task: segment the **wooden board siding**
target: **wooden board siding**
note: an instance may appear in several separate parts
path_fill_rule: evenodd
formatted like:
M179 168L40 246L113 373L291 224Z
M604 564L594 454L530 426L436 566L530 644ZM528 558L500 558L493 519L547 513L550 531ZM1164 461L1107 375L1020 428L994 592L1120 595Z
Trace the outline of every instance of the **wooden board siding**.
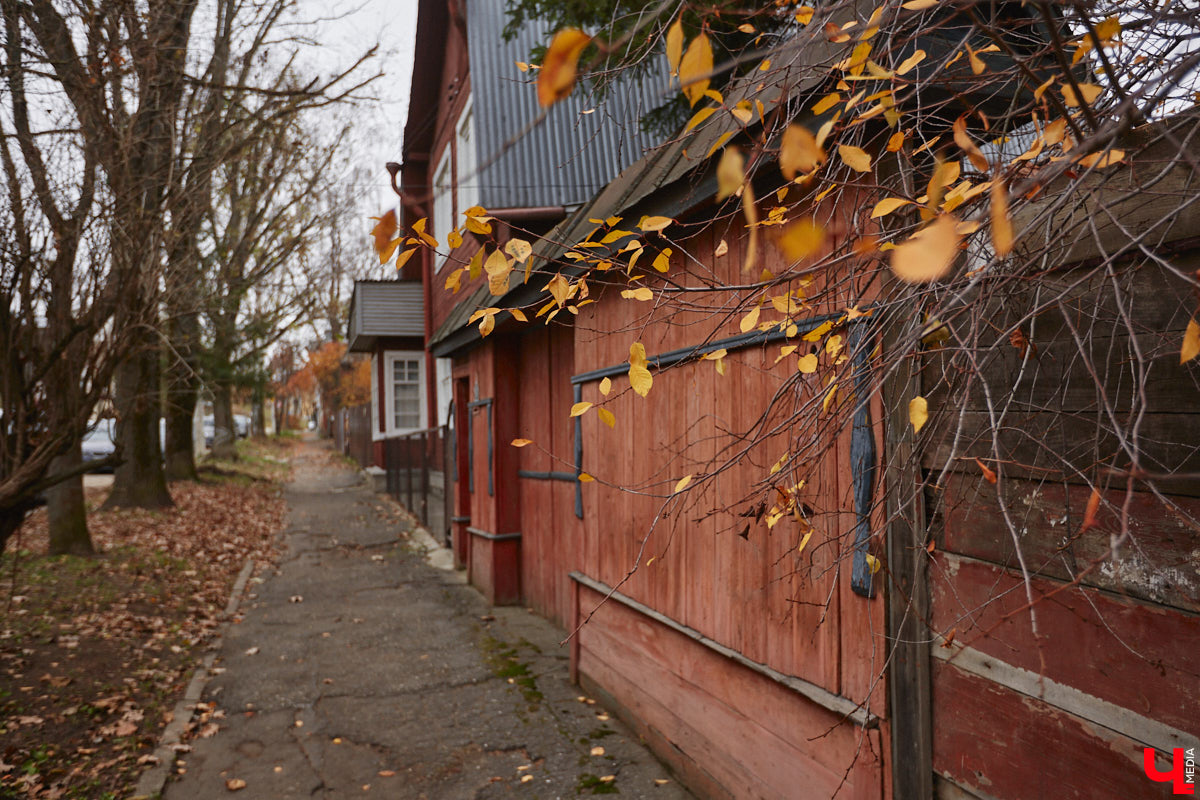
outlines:
M535 608L571 608L568 598L551 599L555 577L575 568L768 669L799 678L867 707L876 717L886 714L883 595L865 599L849 588L854 525L849 429L816 412L802 412L807 434L829 447L825 456L786 464L792 482L807 481L799 495L812 514L813 536L798 554L803 531L790 515L770 530L755 514L763 501L769 509L777 496L760 483L792 445L784 435L761 437L751 448L737 435L753 430L793 372L796 355L778 365L779 343L730 352L721 376L712 361L699 361L654 373L654 386L645 399L632 393L625 375L614 376L611 395L601 396L598 380L581 384L581 398L613 411L617 427L608 429L591 410L582 419L583 469L598 479L582 486L584 516L577 545L567 551L531 546L523 553L525 593ZM792 692L718 654L611 605L600 608L575 641L581 674L641 719L648 736L684 750L693 783L718 796L717 785L739 797L791 797L798 783L815 786L810 797L831 796L849 765L856 764L839 796L880 797L888 791L883 769L888 723L868 734ZM698 344L698 332L718 331L712 338L739 334L741 314L722 311L720 295L697 295L698 310L666 314L613 296L581 309L575 325L573 367L576 374L624 362L632 341L642 341L649 355ZM571 406L561 374L537 365L538 359L562 360L540 334L530 334L522 345L522 424L546 437L543 408L557 424ZM738 281L743 254L735 233L712 230L692 238L686 245L701 263L714 265L717 280ZM525 529L531 529L532 502L552 504L556 541L575 543L569 485L524 487ZM766 420L768 430L807 404L818 406L825 389L818 377L784 393ZM667 499L679 477L704 470L714 459L727 467L680 502ZM549 469L553 461L529 447L522 452L526 469ZM597 595L585 591L578 601L580 619L597 608ZM882 452L882 405L872 406L878 451ZM729 254L717 259L711 252L727 236ZM556 430L551 437L555 451L569 453ZM829 733L808 743L814 725ZM779 318L768 305L762 319ZM839 296L847 306L865 300Z
M579 673L605 690L636 722L683 755L674 759L682 769L703 772L709 780L735 797L794 798L800 786L807 797L878 798L883 788L880 732L840 723L837 716L775 682L746 669L622 605L609 602L580 631ZM603 596L582 586L581 608L594 607Z
M1151 782L1143 773L1141 744L1034 699L940 662L934 664L934 769L940 775L982 797L1028 800L1093 800L1097 798L1164 798L1172 796L1168 785Z
M1018 571L998 568L990 563L951 554L935 557L931 574L934 629L943 635L955 630L954 641L986 653L1004 663L1030 671L1200 737L1200 668L1195 657L1200 651L1200 619L1152 603L1121 597L1096 589L1072 587L1046 578L1032 578L1034 606L1041 646L1035 640L1023 582Z
M568 417L573 395L569 379L573 371L573 327L561 324L527 333L519 341L519 365L517 382L520 388L520 410L516 436L531 439L534 443L518 450L520 469L529 472L574 474L574 422ZM566 627L571 616L572 585L567 574L583 567L580 559L582 524L575 514L575 481L518 476L522 517L521 571L525 602L539 613Z
M1006 319L1028 305L1014 296L989 319L1001 344L976 376L999 398L1012 394L999 435L1000 483L985 481L972 457L992 463L992 423L981 395L951 397L938 385L947 355L930 355L921 377L932 408L953 408L953 421L934 423L923 460L932 484L928 497L936 548L929 558L930 626L953 645L932 647L934 770L943 778L987 798L1167 797L1170 788L1150 781L1142 771L1143 747L1169 748L1200 743L1200 666L1200 566L1194 522L1200 514L1200 483L1193 478L1158 481L1159 495L1108 471L1131 463L1125 441L1137 417L1141 468L1156 472L1200 472L1195 404L1200 392L1194 368L1179 365L1178 345L1188 318L1188 286L1173 274L1127 265L1113 277L1107 270L1066 269L1047 276L1040 290L1062 291L1061 312L1045 313L1024 329L1037 349L1022 369L1020 350L1007 343ZM957 458L943 478L953 422L964 423ZM1082 526L1093 490L1088 482L1100 485L1101 502L1092 527ZM1180 269L1194 269L1200 262L1195 252L1178 258ZM1114 558L1108 550L1124 529L1129 534ZM1116 308L1116 281L1125 309Z

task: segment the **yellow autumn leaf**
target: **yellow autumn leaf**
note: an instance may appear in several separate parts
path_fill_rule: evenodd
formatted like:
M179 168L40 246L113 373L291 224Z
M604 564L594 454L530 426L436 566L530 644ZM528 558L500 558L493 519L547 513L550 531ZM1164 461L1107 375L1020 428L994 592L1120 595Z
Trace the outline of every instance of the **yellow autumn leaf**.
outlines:
M986 64L978 56L975 50L968 45L965 45L968 54L970 66L973 74L978 75L982 74L986 69Z
M967 132L966 125L966 114L958 118L953 124L953 131L955 143L966 153L973 166L981 172L987 173L989 166L986 158Z
M669 28L666 35L666 53L672 76L678 74L682 57L684 34L681 18L677 18Z
M812 111L814 115L821 115L839 103L843 99L841 93L835 92L829 94L824 97L813 106Z
M573 404L569 416L572 418L581 416L589 410L593 405L593 403L587 401L584 401Z
M745 184L745 165L744 158L739 148L732 146L725 149L716 169L716 174L718 185L717 200L721 201L735 194Z
M611 428L615 428L615 415L607 409L603 408L597 408L597 417L606 425Z
M1008 212L1007 189L1002 181L998 180L992 183L991 194L991 216L993 245L997 256L1002 258L1007 256L1012 250L1014 239L1014 234L1011 220Z
M684 490L691 482L693 478L693 474L689 474L680 479L674 487L673 493L677 494Z
M797 362L797 368L799 372L806 374L811 374L815 372L818 366L818 359L817 355L813 353L809 353L799 358Z
M805 533L795 551L796 555L802 553L814 532L810 529Z
M714 251L714 257L721 257L727 254L728 250L728 245L725 239L722 239L719 243Z
M1121 31L1121 24L1119 20L1116 16L1110 16L1096 26L1095 31L1098 39L1103 43L1108 43L1118 35Z
M780 244L787 258L792 261L798 261L807 258L820 251L824 245L826 236L825 228L808 216L788 225L780 239Z
M672 218L661 216L648 216L643 218L639 225L640 229L645 232L654 232L663 230L674 222Z
M1200 355L1200 326L1195 319L1190 319L1187 325L1183 338L1180 356L1180 364L1186 363Z
M896 197L892 197L883 199L876 204L872 210L871 214L871 218L879 218L892 213L898 209L907 205L913 205L912 201Z
M565 29L556 33L548 49L538 77L537 93L540 106L548 107L568 96L574 87L576 80L579 57L583 50L591 41L591 37L577 29Z
M858 172L869 172L871 169L871 158L869 154L861 148L850 145L839 145L838 148L839 155L844 163L852 169Z
M647 395L653 384L653 378L648 369L648 364L644 346L640 342L636 342L630 346L630 356L629 361L630 365L629 374L630 383L635 392L643 397Z
M822 403L822 414L827 413L830 407L833 403L837 395L838 387L838 383L832 383L827 391Z
M1062 92L1065 102L1068 107L1077 107L1083 105L1091 106L1104 90L1098 85L1087 83L1078 84L1078 94L1073 86L1065 84L1062 88Z
M928 407L927 400L922 396L916 396L909 401L909 418L914 430L914 434L918 433L928 420Z
M510 274L513 268L511 263L498 248L489 255L484 265L484 269L488 276L489 288L490 293L495 296L502 296L508 291Z
M495 314L485 314L480 322L479 327L481 336L485 337L491 333L494 328L495 322Z
M886 148L888 152L897 152L902 148L905 138L905 134L901 131L895 131L889 139Z
M460 268L452 271L445 279L444 288L453 293L457 293L461 288L461 278L465 268Z
M486 235L492 232L492 228L489 217L467 215L465 221L465 226L467 230L478 235Z
M401 253L396 262L396 269L399 270L404 266L417 250L417 248L410 248Z
M631 299L644 302L652 300L653 296L652 290L647 287L639 287L635 289L629 289L621 291L621 296L626 299Z
M877 558L870 554L865 554L865 558L870 574L873 575L879 571L881 567L881 563Z
M511 446L518 448L524 447L532 443L532 440L523 438L516 438L511 441Z
M591 475L585 472L581 472L577 477L577 480L582 483L594 482L595 478Z
M505 245L505 251L517 262L524 262L532 253L532 247L529 242L522 239L515 238L509 240Z
M811 21L815 12L815 8L805 5L799 7L795 13L794 18L800 25L804 26L808 25Z
M397 230L397 218L394 210L389 210L379 217L376 224L373 228L371 234L374 240L374 248L379 255L381 264L386 263L390 258L390 251L385 258L384 252L392 242Z
M916 11L928 9L937 6L940 0L909 0L909 2L903 3L902 8L912 11Z
M806 127L792 123L785 131L782 137L779 156L780 169L785 178L792 180L800 173L810 173L825 160L825 152L816 142L814 135Z
M682 90L692 107L705 94L710 84L709 76L713 69L713 53L710 41L706 34L700 33L691 43L682 57L678 71Z
M910 56L903 61L897 68L895 72L896 76L902 76L918 65L925 59L927 54L924 50L918 49Z
M1104 152L1092 153L1080 159L1079 164L1086 168L1103 168L1111 166L1121 161L1125 158L1125 151L1118 149L1112 149Z
M1061 143L1065 138L1067 127L1067 121L1063 118L1059 118L1047 125L1043 133L1043 139L1048 146Z
M712 157L712 155L722 148L733 137L734 133L733 131L727 131L719 136L710 147L706 154L706 158Z
M951 214L943 214L933 222L893 249L891 255L891 267L894 274L901 280L908 283L927 283L945 276L953 265L961 238L956 229L957 221Z
M599 389L600 393L604 396L606 396L610 393L612 385L611 378L606 377L600 382Z
M471 280L478 278L482 273L484 250L481 248L475 252L468 264L468 278Z
M713 114L718 109L711 107L706 107L695 113L686 125L684 131L686 132L691 130Z
M666 273L669 269L669 262L672 252L672 248L665 248L652 260L652 267L657 271L661 273Z
M739 324L740 329L743 334L749 332L757 327L760 315L760 308L756 306L747 313L742 319Z

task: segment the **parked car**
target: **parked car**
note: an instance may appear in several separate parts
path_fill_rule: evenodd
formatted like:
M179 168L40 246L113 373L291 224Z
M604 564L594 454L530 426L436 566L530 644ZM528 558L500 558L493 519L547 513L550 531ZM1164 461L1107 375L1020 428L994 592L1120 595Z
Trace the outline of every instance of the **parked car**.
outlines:
M210 449L213 447L215 432L215 418L210 415L203 418L203 431L205 446Z
M115 452L114 429L114 419L106 418L98 421L85 435L81 445L83 462L97 461L107 457ZM96 469L97 472L113 472L113 466L104 466Z
M243 414L233 414L235 432L238 438L245 438L250 435L251 425L251 418Z

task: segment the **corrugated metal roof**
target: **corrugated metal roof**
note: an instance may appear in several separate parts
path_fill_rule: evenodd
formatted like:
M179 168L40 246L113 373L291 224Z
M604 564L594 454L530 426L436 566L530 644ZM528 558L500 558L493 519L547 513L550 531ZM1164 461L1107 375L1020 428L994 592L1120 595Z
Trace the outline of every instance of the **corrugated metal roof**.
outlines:
M573 243L581 240L595 227L588 219L621 215L644 204L640 211L676 217L715 189L715 185L693 189L684 179L697 170L710 172L713 162L708 152L741 128L731 115L714 114L691 130L654 149L588 198L587 202L535 244L533 256L535 275L547 267L574 275L581 269L571 264L554 265ZM775 55L775 68L763 83L756 75L739 81L725 92L729 106L745 98L758 98L769 106L786 96L802 96L820 84L823 75L807 66L828 59L833 48L822 35L798 36ZM463 300L430 338L429 346L438 355L445 355L479 340L478 333L466 325L471 312L485 305L522 305L511 297L492 298L485 281ZM527 284L519 284L511 293L540 292L545 283L535 278ZM590 255L615 254L626 242L621 239L602 249L589 250ZM659 193L670 187L679 188L668 197ZM694 182L701 184L700 176L692 175Z
M422 286L421 281L356 281L352 295L348 327L349 350L353 352L368 352L373 348L376 337L424 336L424 316Z
M639 129L640 116L663 103L669 93L666 66L639 81L627 80L614 87L603 103L591 105L586 93L578 89L570 97L553 106L544 122L517 140L478 175L480 204L487 208L501 208L572 205L585 202L629 165L637 161L657 142ZM514 62L527 60L534 45L548 43L551 33L543 21L530 20L510 43L500 36L506 22L503 0L467 0L468 43L478 164L485 164L541 113L533 83L535 73L521 74ZM594 113L580 113L594 106Z

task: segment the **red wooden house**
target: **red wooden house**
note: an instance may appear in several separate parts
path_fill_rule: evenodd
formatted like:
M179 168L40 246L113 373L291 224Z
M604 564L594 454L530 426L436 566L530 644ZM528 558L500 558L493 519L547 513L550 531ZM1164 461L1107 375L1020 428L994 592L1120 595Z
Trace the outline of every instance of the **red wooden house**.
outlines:
M406 268L426 284L430 355L451 360L454 438L453 543L471 581L494 603L525 603L569 630L572 672L584 687L620 713L700 795L715 797L1089 798L1170 796L1170 786L1148 779L1141 759L1150 747L1164 769L1174 748L1196 747L1200 722L1197 543L1195 482L1178 481L1130 492L1143 548L1099 569L1074 569L1103 549L1114 520L1077 534L1090 491L1079 474L1045 478L1022 430L1073 440L1086 416L1089 445L1120 461L1094 410L1071 386L1085 368L1063 358L1003 435L987 425L988 410L975 395L955 395L956 419L936 417L919 437L908 422L907 398L942 392L942 354L925 350L920 308L890 301L886 281L868 264L846 263L847 274L785 284L769 306L791 324L742 330L743 312L710 286L739 284L749 242L740 218L716 206L714 164L702 155L734 127L715 121L657 149L633 135L586 150L594 176L582 175L570 134L587 109L573 99L555 107L541 137L502 148L536 114L532 90L510 64L529 50L496 45L499 3L426 1L420 5L417 59L401 176L407 226L424 217L439 241L476 205L485 207L493 230L479 239L501 245L512 236L535 240L532 279L511 278L507 294L495 298L484 280L451 293L445 279L479 248L469 244L446 256L422 248ZM688 310L637 302L605 302L627 285L578 264L585 258L629 260L628 242L641 239L665 256L670 284L647 281L658 290L696 294ZM1164 472L1196 473L1195 415L1172 415L1156 408L1155 455ZM1177 302L1187 285L1166 271L1139 285L1138 305L1161 335L1178 337L1186 321ZM1002 489L1022 505L1022 536L1035 563L1020 565L982 466L997 442L1011 462ZM1057 257L1068 304L1083 312L1097 301L1092 254L1063 238ZM517 324L504 312L484 338L471 314L482 307L523 308L532 319L556 274L575 288L550 323ZM863 234L860 210L877 199L867 187L842 186L826 218L835 239ZM1156 359L1151 402L1197 398L1194 374ZM812 353L837 383L775 369L779 359ZM629 383L633 341L643 346L654 389L640 397ZM798 56L795 73L754 91L764 99L811 86ZM786 275L790 261L767 237L755 268ZM1182 217L1161 240L1194 262ZM904 369L877 370L875 348L908 354ZM646 215L674 220L660 238L635 232ZM582 401L603 407L616 421L611 427L595 413L567 416ZM1110 360L1132 337L1110 329L1103 339ZM1002 360L984 370L988 379L1011 382L1013 365ZM779 188L767 166L756 180L760 197ZM576 248L599 227L614 234L596 248ZM1005 308L994 314L999 342L1010 336ZM684 494L676 489L691 474L699 487ZM822 299L800 312L802 293ZM1031 631L1030 602L1044 627Z

